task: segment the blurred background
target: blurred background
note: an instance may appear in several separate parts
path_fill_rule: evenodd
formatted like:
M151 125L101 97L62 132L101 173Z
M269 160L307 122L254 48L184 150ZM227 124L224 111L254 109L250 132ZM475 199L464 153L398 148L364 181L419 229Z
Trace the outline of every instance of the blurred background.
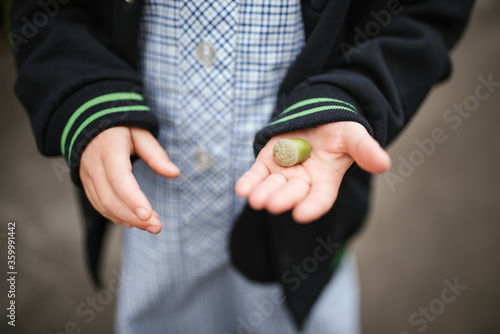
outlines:
M500 333L500 178L498 172L500 168L500 85L483 86L486 81L500 82L500 0L478 0L467 31L453 52L454 72L450 79L435 88L409 126L388 149L394 163L389 174L375 177L371 212L366 226L352 244L358 257L362 294L362 325L364 334L455 333ZM0 49L0 143L2 158L0 165L0 296L0 333L90 333L97 334L112 333L114 308L116 297L115 283L119 277L121 230L114 226L108 236L103 262L104 286L107 290L99 292L93 289L85 268L83 249L82 221L73 187L63 160L43 157L37 151L27 116L13 94L15 75L14 62L6 37L6 22L2 21ZM7 325L7 224L10 220L16 222L17 279L16 284L16 328ZM462 115L452 110L454 106L465 105ZM478 85L483 85L479 92L490 96L475 98ZM1 6L3 15L8 1L3 1Z

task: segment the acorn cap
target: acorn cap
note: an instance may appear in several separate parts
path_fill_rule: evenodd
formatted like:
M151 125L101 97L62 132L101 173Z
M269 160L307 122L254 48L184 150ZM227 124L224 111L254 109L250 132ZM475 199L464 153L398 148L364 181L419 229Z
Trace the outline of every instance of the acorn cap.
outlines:
M302 162L308 157L311 151L311 146L306 140L299 138L293 138L289 139L282 139L277 142L273 148L273 155L275 162L279 165L283 167L288 167L293 166Z

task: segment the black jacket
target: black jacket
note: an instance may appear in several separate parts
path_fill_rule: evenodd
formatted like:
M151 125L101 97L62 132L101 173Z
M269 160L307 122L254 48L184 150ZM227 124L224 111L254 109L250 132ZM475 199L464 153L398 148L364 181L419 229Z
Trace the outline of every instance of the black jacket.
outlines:
M277 106L271 124L257 133L254 146L256 154L272 136L284 132L336 121L355 121L363 124L382 146L388 145L408 122L434 84L446 78L450 72L449 51L456 42L465 27L473 0L406 0L302 0L306 44L287 74L279 90ZM70 166L72 179L77 186L81 186L78 174L80 156L88 142L100 132L110 127L122 125L144 127L157 134L158 123L141 94L141 78L138 72L138 49L137 37L142 1L108 0L19 0L13 2L11 39L19 71L15 92L28 112L39 151L45 155L64 155ZM369 175L358 169L345 177L336 203L330 212L317 221L306 225L295 224L289 213L277 216L251 210L248 205L235 225L231 235L230 250L233 264L250 279L265 282L277 281L282 283L290 310L300 326L334 271L332 261L349 238L360 229L367 211L370 182ZM86 225L88 259L94 279L98 283L97 267L106 223L82 195L82 208L92 223ZM304 267L305 273L298 276L294 268ZM338 108L348 103L353 107L349 110ZM292 111L282 114L289 106L296 106Z

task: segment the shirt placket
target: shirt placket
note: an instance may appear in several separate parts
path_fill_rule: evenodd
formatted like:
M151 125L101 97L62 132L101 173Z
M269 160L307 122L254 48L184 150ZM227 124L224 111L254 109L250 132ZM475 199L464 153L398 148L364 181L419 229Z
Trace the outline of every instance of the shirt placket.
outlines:
M179 75L177 128L178 144L181 152L177 158L183 172L178 181L180 185L180 196L181 236L185 253L207 263L225 259L225 240L232 220L232 208L235 195L231 170L231 143L233 131L234 75L235 66L234 57L237 17L237 2L228 0L224 1L212 1L190 0L179 1L178 70Z

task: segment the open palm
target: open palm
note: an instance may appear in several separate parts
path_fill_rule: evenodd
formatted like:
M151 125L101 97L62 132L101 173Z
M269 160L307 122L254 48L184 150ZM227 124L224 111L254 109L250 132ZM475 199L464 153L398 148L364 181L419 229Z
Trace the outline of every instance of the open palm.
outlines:
M260 210L265 209L271 213L278 214L291 210L293 217L297 222L306 223L311 222L319 218L331 209L336 199L343 176L354 161L366 171L374 173L384 173L390 168L390 159L388 155L376 141L372 138L361 124L354 122L337 122L291 132L273 137L261 151L252 167L238 181L235 188L238 195L242 197L248 197L248 202L253 209ZM272 149L275 143L282 138L304 138L312 145L310 157L300 164L290 167L281 167L273 160Z

